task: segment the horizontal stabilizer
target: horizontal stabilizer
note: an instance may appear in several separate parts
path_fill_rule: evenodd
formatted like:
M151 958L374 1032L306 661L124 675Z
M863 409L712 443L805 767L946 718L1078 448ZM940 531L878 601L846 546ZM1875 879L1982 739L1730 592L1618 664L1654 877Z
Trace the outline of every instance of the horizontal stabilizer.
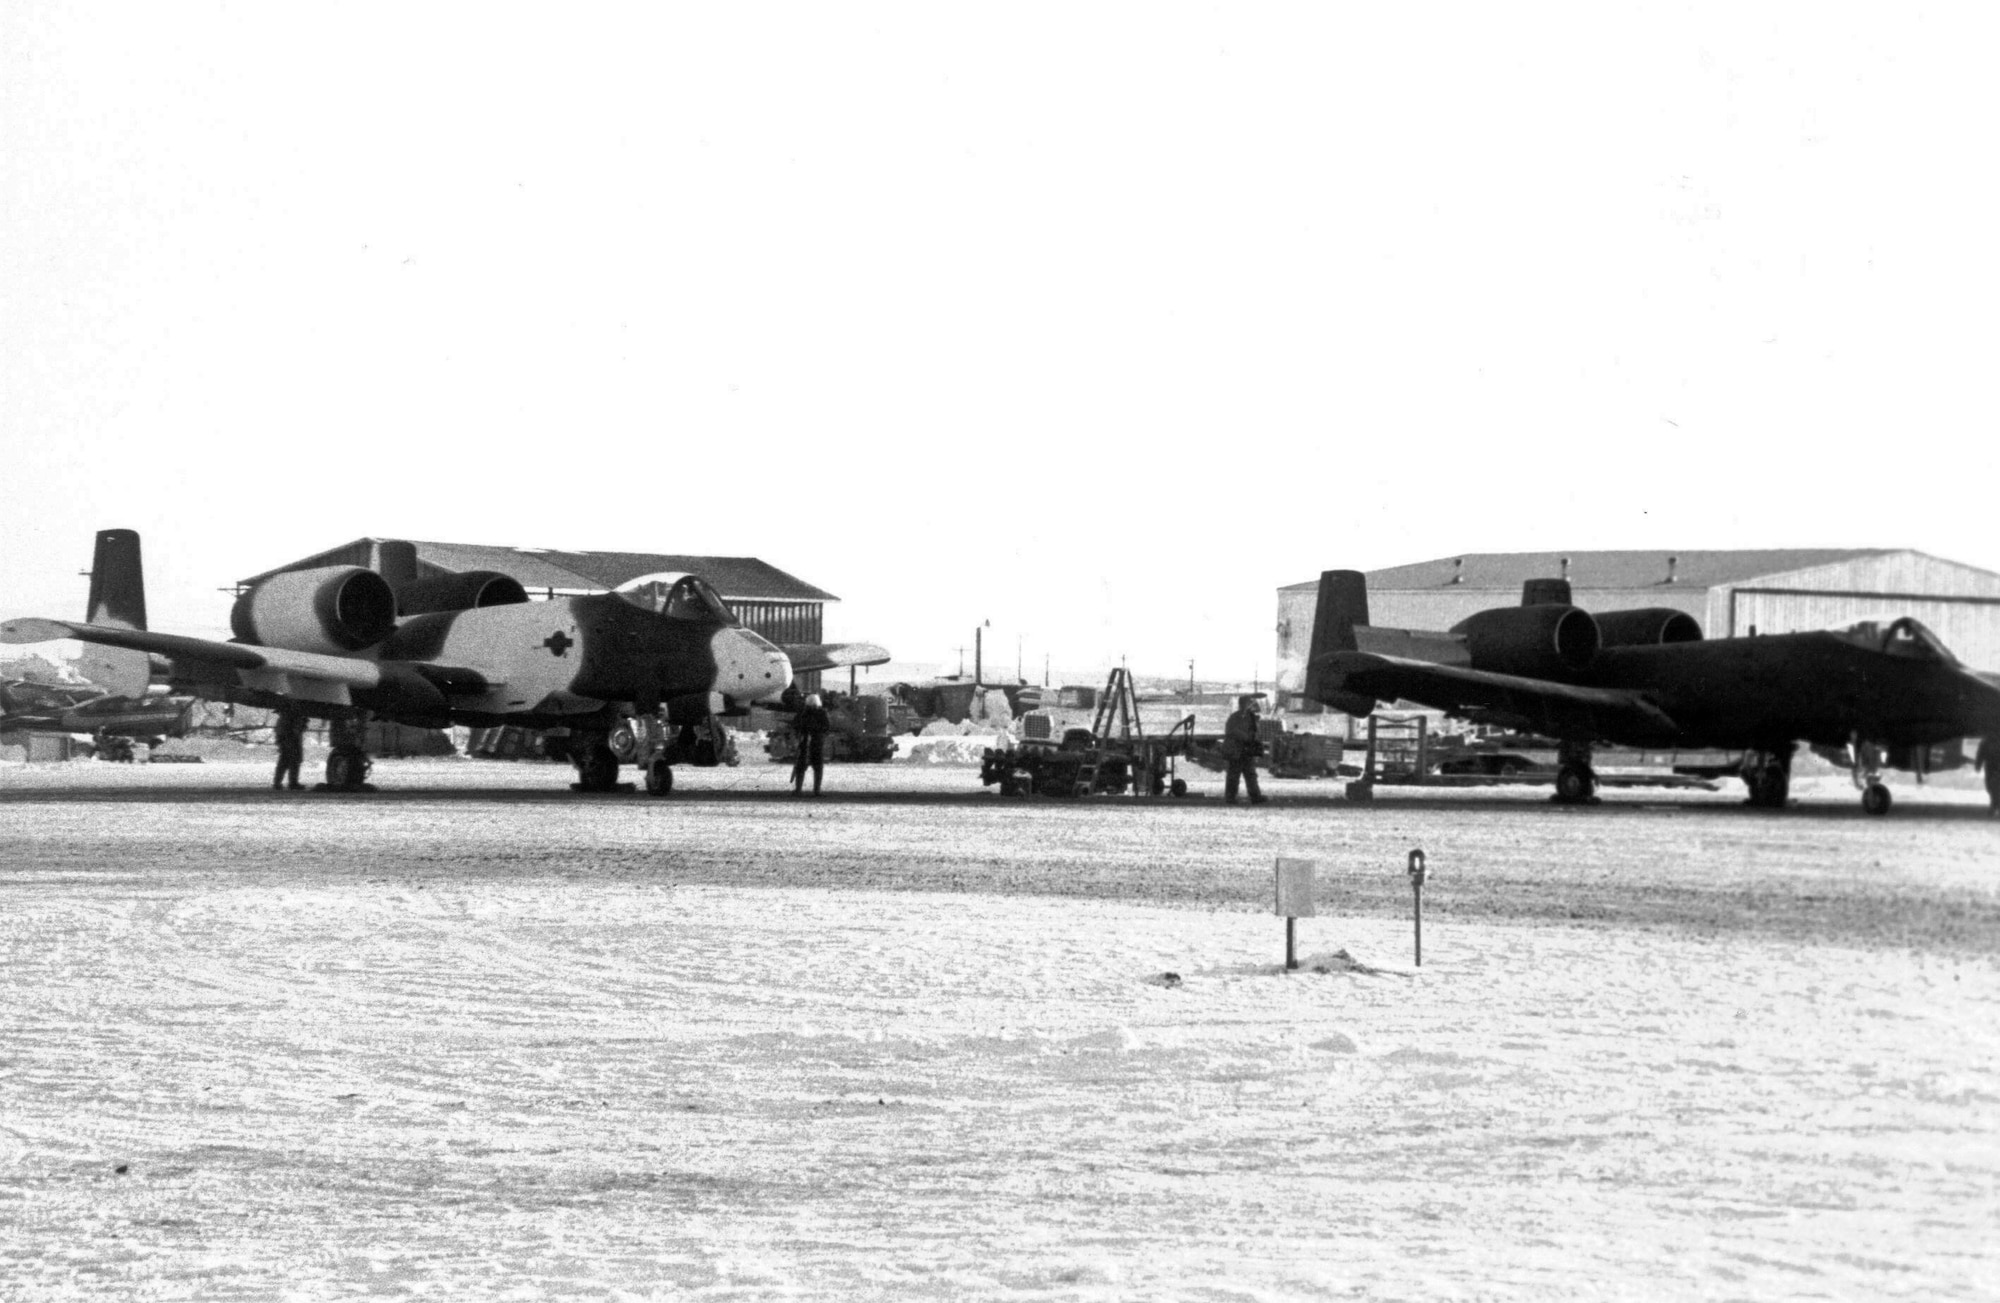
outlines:
M792 665L795 674L842 667L862 667L882 664L891 660L891 654L880 646L864 643L830 644L780 645Z
M1353 626L1353 650L1392 658L1428 662L1433 664L1463 666L1471 664L1471 658L1465 637L1457 634L1367 626Z
M1362 651L1335 651L1316 658L1311 668L1335 691L1368 695L1378 700L1408 700L1463 717L1472 715L1559 737L1637 742L1672 739L1679 731L1673 719L1643 695L1625 690L1589 687Z
M165 656L173 665L175 679L214 677L216 671L268 671L304 679L357 687L375 687L382 681L381 669L374 661L59 620L27 618L0 623L0 643L26 643L62 639L74 639L102 646L129 648Z
M12 644L26 644L73 639L79 636L71 631L74 626L69 622L37 618L21 618L0 623L0 642Z

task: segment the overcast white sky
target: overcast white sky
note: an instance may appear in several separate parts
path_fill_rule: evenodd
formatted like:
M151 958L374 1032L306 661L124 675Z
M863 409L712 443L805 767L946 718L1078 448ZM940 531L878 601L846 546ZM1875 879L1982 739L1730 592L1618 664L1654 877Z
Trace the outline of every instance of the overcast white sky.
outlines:
M829 632L887 643L902 660L951 660L980 620L1031 662L1269 676L1275 588L1340 564L1368 568L1459 552L1610 547L1909 546L1997 570L1993 376L2000 345L2000 87L1990 70L1996 23L1985 6L748 6L64 5L12 2L0 16L0 615L80 616L93 529L141 529L156 629L221 631L230 580L364 534L571 548L758 555L843 597Z

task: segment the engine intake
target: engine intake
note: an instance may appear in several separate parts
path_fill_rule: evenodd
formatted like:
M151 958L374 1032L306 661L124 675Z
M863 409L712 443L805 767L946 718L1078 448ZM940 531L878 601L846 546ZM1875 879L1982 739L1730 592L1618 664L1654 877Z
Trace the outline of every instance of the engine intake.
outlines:
M1531 677L1561 677L1589 668L1602 645L1596 621L1583 609L1562 604L1491 609L1473 614L1450 631L1463 636L1472 668Z
M529 598L522 584L512 576L493 570L478 570L414 580L397 589L396 602L399 613L405 616L435 612L456 611L527 602Z
M1595 614L1595 619L1603 647L1642 647L1702 641L1704 636L1700 623L1688 613L1671 608L1641 608Z
M395 628L396 599L384 578L365 568L346 566L280 573L263 580L240 596L231 611L231 629L241 643L342 656L381 643Z

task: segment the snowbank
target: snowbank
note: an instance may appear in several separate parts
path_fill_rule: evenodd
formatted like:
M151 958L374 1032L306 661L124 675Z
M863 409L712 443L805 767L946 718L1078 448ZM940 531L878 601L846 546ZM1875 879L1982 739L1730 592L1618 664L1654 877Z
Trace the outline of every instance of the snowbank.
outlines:
M913 763L932 764L976 765L981 763L985 749L1005 747L1013 743L1007 734L987 731L973 734L923 738L913 742L907 742L900 748L901 758Z

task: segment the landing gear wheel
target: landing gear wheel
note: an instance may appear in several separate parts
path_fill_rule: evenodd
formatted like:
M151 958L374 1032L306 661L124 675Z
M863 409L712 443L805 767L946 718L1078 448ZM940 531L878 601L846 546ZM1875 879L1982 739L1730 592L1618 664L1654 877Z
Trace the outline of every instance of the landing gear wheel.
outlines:
M1878 782L1869 784L1863 789L1861 799L1864 812L1873 816L1882 816L1888 812L1892 803L1890 789Z
M1756 808L1783 809L1788 804L1789 786L1789 775L1787 767L1771 761L1744 774L1748 794L1748 803Z
M673 774L671 766L664 761L656 760L645 769L645 784L648 795L663 796L671 793L673 786Z
M1172 796L1178 798L1186 797L1189 789L1186 780L1176 778L1171 781L1169 789Z
M325 785L329 790L344 791L369 791L366 780L372 764L366 753L349 748L336 748L327 756Z
M579 777L579 789L590 792L609 792L617 789L619 761L608 745L601 741L588 748L576 764Z
M1555 782L1555 793L1558 803L1577 804L1588 801L1594 794L1596 787L1595 774L1586 766L1569 762L1559 768Z

